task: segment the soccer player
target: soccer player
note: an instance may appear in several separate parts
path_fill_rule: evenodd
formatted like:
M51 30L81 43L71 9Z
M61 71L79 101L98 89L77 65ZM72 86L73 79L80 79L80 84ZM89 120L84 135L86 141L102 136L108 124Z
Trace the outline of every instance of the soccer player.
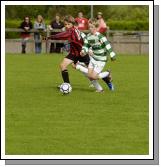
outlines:
M89 62L89 57L90 56L86 55L81 56L80 53L82 49L83 44L85 39L86 38L82 37L82 33L75 27L74 28L75 22L75 21L73 17L71 16L69 16L65 18L66 26L65 24L66 30L67 31L54 35L53 35L49 38L63 40L68 40L70 44L70 49L69 53L63 60L60 65L62 76L64 82L70 83L69 76L67 68L70 64L75 63L75 65L78 61L83 62L88 66ZM96 81L92 81L92 82L97 90L101 92L102 91L102 87Z
M114 87L112 83L112 79L111 75L109 71L102 72L107 60L107 52L109 53L112 61L113 61L116 59L116 55L106 37L104 36L98 32L97 33L97 29L99 25L96 19L92 19L89 24L90 33L87 36L87 43L84 43L84 45L80 54L82 55L82 56L87 54L87 52L90 56L90 62L88 66L88 69L84 67L79 64L77 64L76 68L81 71L88 74L88 77L95 80L100 79L98 78L103 78L103 79L107 84L110 89L110 90L114 90Z

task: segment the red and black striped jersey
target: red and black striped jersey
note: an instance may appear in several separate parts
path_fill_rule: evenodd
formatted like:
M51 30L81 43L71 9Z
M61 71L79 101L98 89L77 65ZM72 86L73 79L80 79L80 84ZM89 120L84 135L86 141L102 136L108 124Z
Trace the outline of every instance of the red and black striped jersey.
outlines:
M80 56L80 52L81 52L83 44L83 40L81 36L81 33L77 28L73 27L69 29L68 29L64 32L58 33L60 34L53 35L52 34L50 38L52 39L63 40L68 40L70 44L70 53L68 54L71 54L75 56Z

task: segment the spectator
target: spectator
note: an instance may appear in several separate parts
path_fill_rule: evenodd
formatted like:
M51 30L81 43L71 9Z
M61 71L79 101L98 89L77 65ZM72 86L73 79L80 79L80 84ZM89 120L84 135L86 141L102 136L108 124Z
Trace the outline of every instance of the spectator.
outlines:
M88 30L88 19L87 19L83 17L83 13L81 12L79 12L78 15L77 19L76 17L75 20L78 24L78 28L80 31L83 30Z
M61 22L60 17L60 15L58 14L56 14L55 18L51 23L49 26L50 30L56 29L60 29L61 30L64 26L63 22ZM56 43L56 47L55 48L54 43L51 43L50 48L50 53L57 52L55 53L60 53L61 51L62 46L63 48L63 44L61 43ZM60 33L58 32L52 32L51 35L54 35Z
M26 53L26 43L29 39L30 38L30 34L29 30L32 29L33 26L31 22L29 17L27 16L23 19L25 20L21 23L20 28L21 28L25 31L23 32L21 32L22 44L22 53Z
M102 12L98 12L97 14L97 18L99 25L98 30L97 31L103 34L105 34L107 31L109 27L108 28L103 18L103 13Z
M35 53L41 53L42 47L42 37L43 33L45 30L45 25L43 17L40 15L38 15L36 20L34 24L34 29L40 32L36 32L34 33L35 47Z

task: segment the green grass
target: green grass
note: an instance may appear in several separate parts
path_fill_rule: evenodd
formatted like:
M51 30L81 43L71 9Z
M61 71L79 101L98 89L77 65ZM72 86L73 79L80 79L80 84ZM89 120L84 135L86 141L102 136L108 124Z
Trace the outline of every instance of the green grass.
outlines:
M5 96L6 108L5 112L6 130L6 139L5 146L6 155L67 155L71 154L78 155L94 154L101 155L144 155L149 154L149 134L148 130L149 119L148 104L149 92L148 79L149 74L148 69L148 64L149 60L148 56L139 56L135 55L131 56L119 55L116 62L111 62L107 63L107 67L112 69L113 78L116 90L114 92L110 92L102 81L99 81L106 91L100 94L95 92L93 88L89 88L89 81L80 72L75 70L70 67L69 70L70 78L73 90L69 95L63 96L56 88L62 81L59 69L59 64L64 57L61 55L46 55L34 56L36 55L6 54L5 87Z

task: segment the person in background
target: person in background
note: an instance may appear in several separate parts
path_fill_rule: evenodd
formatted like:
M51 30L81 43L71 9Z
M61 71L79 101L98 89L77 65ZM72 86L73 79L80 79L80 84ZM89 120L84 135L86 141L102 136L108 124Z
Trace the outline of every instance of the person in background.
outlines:
M42 47L42 37L43 33L45 30L45 25L43 17L40 15L38 15L36 20L34 24L34 29L38 31L39 32L35 32L34 34L35 46L35 53L41 53Z
M59 14L56 14L55 19L50 23L49 28L50 30L59 29L61 30L64 26L63 22L61 21L60 16ZM55 48L54 43L51 43L50 48L50 53L57 52L55 53L60 53L61 51L62 46L63 48L63 44L61 43L56 43L56 47ZM55 35L61 32L52 32L51 35Z
M83 17L83 13L81 12L79 12L78 15L77 19L76 17L75 20L78 24L78 28L80 31L84 30L88 30L88 19Z
M103 18L103 13L102 12L98 12L97 14L97 18L99 25L98 29L96 30L99 32L105 35L106 32L108 31L109 27L108 28Z
M22 53L25 54L26 52L26 44L30 37L30 32L29 32L33 27L32 22L31 22L29 17L27 15L25 18L24 16L24 21L21 23L19 28L23 29L24 31L25 32L21 32L22 44L21 42L22 46Z

